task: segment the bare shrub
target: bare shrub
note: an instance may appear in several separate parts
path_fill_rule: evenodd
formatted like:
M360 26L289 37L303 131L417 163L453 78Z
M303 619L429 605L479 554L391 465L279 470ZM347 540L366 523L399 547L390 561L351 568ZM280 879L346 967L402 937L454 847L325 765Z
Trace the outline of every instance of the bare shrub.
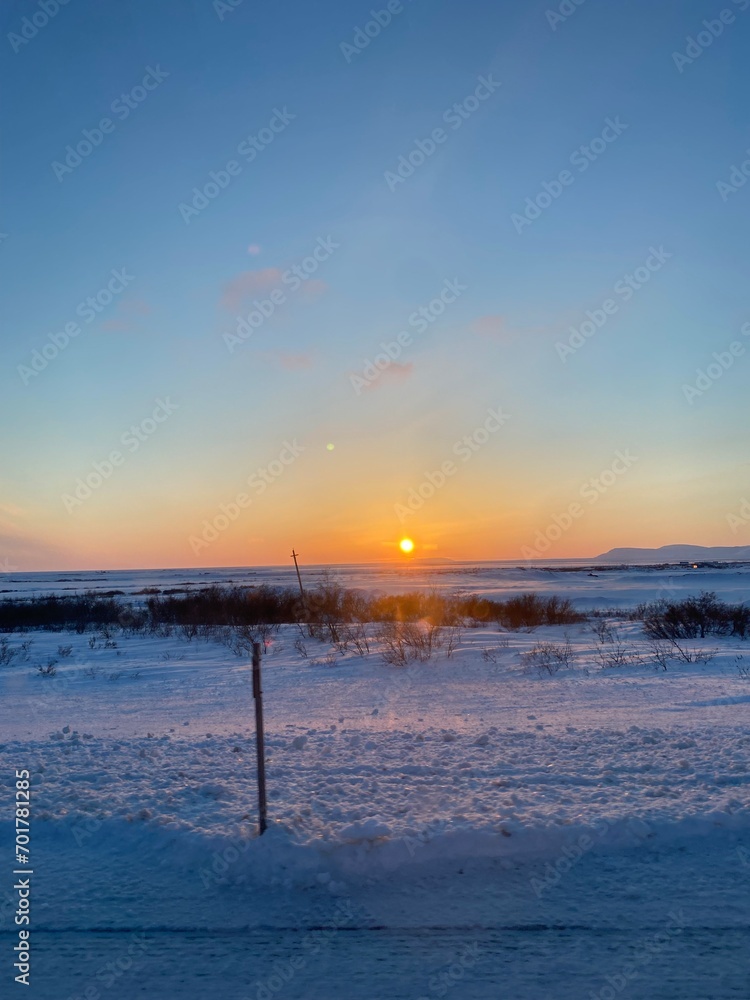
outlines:
M744 639L750 631L750 607L744 604L733 605L719 600L714 592L702 592L698 597L692 596L679 601L661 600L639 605L632 614L633 619L642 620L645 634L650 638L670 641L683 639L704 638L710 635L736 635Z
M562 668L568 668L573 658L573 649L567 636L563 644L548 641L536 643L530 651L521 654L522 662L528 667L538 668L540 672L545 672L550 675L554 675Z
M335 644L338 651L343 654L347 652L351 646L361 657L369 654L370 649L366 626L362 621L349 624L341 624L338 629L339 639Z
M718 654L718 648L708 649L697 647L687 647L676 638L672 638L668 640L659 640L652 638L649 645L650 654L655 662L666 671L671 660L679 660L688 664L701 662L708 663Z
M330 668L336 666L339 662L336 650L331 648L326 652L325 656L321 658L317 657L309 661L311 667L326 667Z
M599 642L602 644L608 643L612 641L613 633L613 629L610 623L605 620L595 620L591 627Z
M689 647L683 646L675 640L671 644L675 657L688 664L701 662L705 664L709 663L718 654L718 648L707 649L698 647Z
M194 622L187 622L179 625L178 628L178 633L182 639L190 643L198 634L198 625Z
M442 634L440 636L440 640L445 652L446 658L450 659L460 644L461 638L461 632L459 626L448 626L442 630Z
M649 642L649 651L655 663L665 671L668 669L668 665L673 655L673 645L653 639Z
M9 665L15 658L19 654L19 650L11 647L8 637L0 637L0 665Z
M202 634L200 629L300 623L312 637L342 642L342 625L370 622L428 622L437 627L473 627L496 622L509 629L526 629L544 625L570 624L586 620L566 598L525 594L499 602L475 595L461 595L437 590L374 596L345 587L326 571L317 586L306 591L302 599L295 589L266 586L211 585L193 588L172 588L160 594L147 587L142 593L146 604L126 604L120 591L88 592L82 595L41 595L0 601L0 632L39 628L85 632L101 630L101 642L111 641L115 630L121 633L144 631L165 636L177 627L188 642ZM94 636L88 639L91 649L96 647Z
M500 604L496 619L501 624L510 629L532 628L542 625L567 625L585 621L585 616L576 610L569 599L555 596L541 597L534 593L512 598Z
M502 651L509 648L510 644L509 640L505 639L500 639L496 645L486 647L482 649L482 660L495 666L500 662ZM491 671L496 674L497 670Z
M378 637L383 647L381 652L386 663L397 665L403 665L411 661L424 662L430 660L435 649L439 648L441 642L438 627L429 622L384 622Z
M218 627L213 625L204 634L204 638L213 638L227 646L238 657L248 657L252 655L254 643L262 643L264 652L267 652L273 641L272 637L278 632L280 625L273 623L258 623L254 625L242 625Z
M598 649L597 658L602 668L620 668L640 664L642 660L636 649L624 642L618 629L605 619L597 622L591 627L597 638Z

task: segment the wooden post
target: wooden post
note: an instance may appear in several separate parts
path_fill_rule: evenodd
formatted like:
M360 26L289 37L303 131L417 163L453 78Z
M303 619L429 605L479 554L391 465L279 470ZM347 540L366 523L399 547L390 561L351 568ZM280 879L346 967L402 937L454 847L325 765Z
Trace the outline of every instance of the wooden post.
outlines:
M261 679L261 643L254 641L252 658L253 695L255 703L256 737L258 784L259 819L259 830L261 836L267 828L267 812L266 789L264 734L263 711Z
M299 568L297 560L297 554L293 548L291 556L294 560L295 567L297 575L300 593L303 604L303 608L305 601L305 596L300 574Z

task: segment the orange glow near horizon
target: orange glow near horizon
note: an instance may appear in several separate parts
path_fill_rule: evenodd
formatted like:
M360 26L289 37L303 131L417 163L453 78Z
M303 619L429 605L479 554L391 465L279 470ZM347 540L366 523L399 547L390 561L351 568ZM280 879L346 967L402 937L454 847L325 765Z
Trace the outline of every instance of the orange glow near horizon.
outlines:
M666 544L741 545L750 542L750 518L734 532L727 521L727 511L742 516L741 492L727 480L711 475L694 482L676 476L673 469L648 469L644 459L593 503L580 495L588 460L584 457L575 471L551 460L541 467L518 460L500 490L493 465L480 453L419 506L413 500L414 458L389 450L357 452L338 443L334 452L322 451L331 473L323 474L317 460L321 450L309 449L268 486L258 477L250 491L251 505L241 506L236 501L246 479L223 476L221 465L209 475L202 467L166 481L156 470L144 480L143 470L133 461L68 513L59 497L72 489L66 467L58 471L59 482L37 498L12 495L0 506L0 571L178 568L284 565L292 544L300 551L304 565L324 565L418 559L546 561L564 558L590 558L619 546L657 547ZM566 517L570 505L578 497L579 517Z

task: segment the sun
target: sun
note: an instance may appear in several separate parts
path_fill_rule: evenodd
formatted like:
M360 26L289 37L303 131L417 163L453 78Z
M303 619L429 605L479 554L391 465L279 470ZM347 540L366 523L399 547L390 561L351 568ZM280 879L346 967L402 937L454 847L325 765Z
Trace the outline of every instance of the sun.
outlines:
M403 553L411 553L414 549L414 542L409 538L403 538L399 543L399 547Z

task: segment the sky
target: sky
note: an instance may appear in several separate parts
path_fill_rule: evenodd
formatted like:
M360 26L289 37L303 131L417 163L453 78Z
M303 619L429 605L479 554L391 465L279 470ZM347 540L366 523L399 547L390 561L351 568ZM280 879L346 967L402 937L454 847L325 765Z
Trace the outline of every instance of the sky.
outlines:
M399 540L414 539L412 558L513 559L584 557L618 546L750 544L747 380L750 369L750 305L747 280L750 149L747 102L750 1L565 0L469 0L258 4L245 0L142 0L120 5L87 0L8 0L0 16L2 108L0 419L0 570L284 564L293 545L309 563L402 559Z

